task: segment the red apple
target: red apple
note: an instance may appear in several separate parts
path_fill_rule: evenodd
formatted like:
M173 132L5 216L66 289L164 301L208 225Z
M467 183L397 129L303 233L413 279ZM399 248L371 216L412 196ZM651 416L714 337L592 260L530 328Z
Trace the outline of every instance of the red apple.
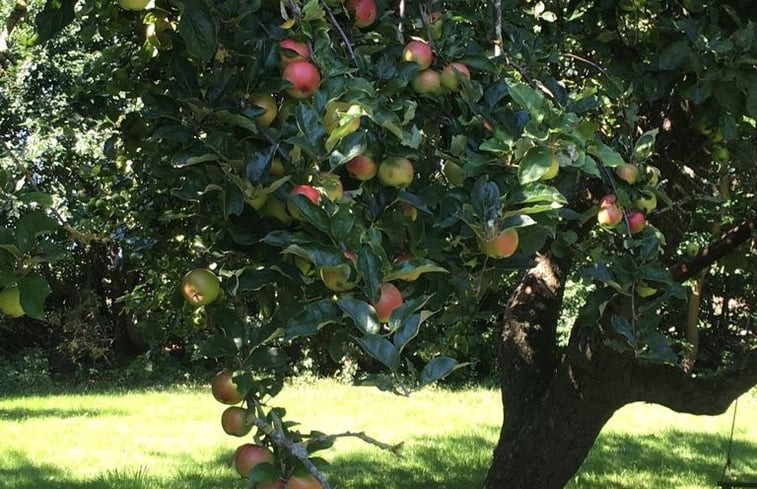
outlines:
M273 463L274 459L273 453L266 448L255 444L248 443L239 446L235 452L234 463L236 469L240 476L244 477L248 477L251 471L258 465L262 463Z
M349 0L345 5L347 9L353 16L355 25L360 28L368 27L373 24L376 18L377 12L376 6L374 0Z
M509 228L502 231L493 237L481 239L479 243L480 249L486 255L493 258L506 258L512 256L517 249L519 242L519 236L516 228Z
M320 202L320 194L316 188L311 185L304 184L295 186L290 192L290 197L287 203L287 209L292 217L299 220L303 220L304 218L298 208L293 204L292 198L296 195L305 195L314 205L318 205Z
M639 174L639 170L637 166L632 164L625 163L620 165L615 168L615 172L618 176L620 178L630 184L634 184L638 180Z
M265 110L262 114L256 117L256 121L262 126L267 127L271 124L276 117L278 112L277 105L274 99L270 95L264 94L257 94L252 97L251 103L252 104Z
M286 66L283 72L283 78L291 83L293 86L286 89L290 96L297 99L303 99L311 96L318 88L321 78L318 68L313 64L307 61L293 61Z
M369 180L375 176L378 168L376 164L369 156L363 155L358 155L347 162L345 165L347 171L350 176L360 181L364 181Z
M622 210L617 203L617 196L610 194L603 197L600 201L600 208L597 214L597 219L599 224L604 227L613 227L619 223L623 216Z
M245 397L238 391L238 387L233 381L233 371L225 369L216 374L213 379L211 385L211 390L215 399L224 404L234 405L240 403Z
M424 70L430 67L433 59L433 53L429 44L421 40L413 40L407 44L403 51L403 59L408 62L414 62L418 64L421 70Z
M635 234L643 230L646 225L646 221L645 217L643 213L639 211L631 211L627 216L629 227L632 234Z
M380 286L380 296L378 301L373 304L380 322L388 322L390 316L392 312L403 303L403 298L401 293L397 287L390 283L385 283Z
M312 474L308 474L306 475L293 475L288 479L287 484L287 489L323 489L323 487Z
M459 82L456 76L463 76L469 79L471 78L470 71L465 64L458 62L453 62L445 67L441 74L441 84L446 90L455 91L459 90Z
M434 94L438 94L442 92L441 80L439 72L431 69L427 69L418 73L411 82L411 85L415 92L421 94L427 93Z
M246 435L251 431L253 424L246 409L238 406L230 406L222 414L221 422L224 432L230 435L241 437Z
M181 287L182 292L186 300L194 306L199 307L214 302L219 296L221 291L219 280L212 271L202 268L198 268L189 272L183 277Z
M294 40L295 39L285 39L279 42L280 52L280 61L283 67L295 61L305 61L309 59L310 55L310 49L307 43Z
M401 188L405 188L412 183L414 176L414 168L412 162L406 158L398 157L386 158L380 165L377 172L379 180L384 186L389 186Z

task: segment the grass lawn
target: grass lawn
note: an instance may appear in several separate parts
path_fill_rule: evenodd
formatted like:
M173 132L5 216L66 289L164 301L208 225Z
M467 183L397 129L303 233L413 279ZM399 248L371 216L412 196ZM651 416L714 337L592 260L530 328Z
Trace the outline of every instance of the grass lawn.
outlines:
M243 440L225 435L220 428L220 415L224 408L212 398L208 389L175 389L168 391L142 391L113 394L63 395L0 398L0 489L202 489L243 487L228 464L231 453ZM404 457L399 458L353 439L340 440L332 450L321 452L331 463L330 480L338 487L348 489L464 489L481 487L502 416L497 391L475 389L458 392L427 390L405 399L367 387L350 387L327 381L288 387L276 401L306 428L327 432L362 431L390 444L405 441ZM583 467L568 487L575 489L644 488L688 489L713 487L723 468L732 411L717 417L698 417L678 414L657 406L635 404L618 411L608 424ZM747 395L740 400L733 460L740 472L757 480L757 396ZM318 412L309 410L314 406L322 407Z

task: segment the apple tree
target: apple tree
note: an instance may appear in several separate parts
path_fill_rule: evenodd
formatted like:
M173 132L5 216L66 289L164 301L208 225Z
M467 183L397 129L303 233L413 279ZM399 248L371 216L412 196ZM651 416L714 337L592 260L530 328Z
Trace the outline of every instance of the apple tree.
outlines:
M63 30L92 40L90 70L81 87L101 97L112 131L107 156L148 180L163 207L162 221L192 232L198 263L175 292L202 309L210 333L200 353L223 359L226 367L213 382L216 398L233 405L244 401L247 417L234 410L225 416L224 430L242 434L251 423L258 446L241 445L236 466L253 487L329 487L312 453L335 442L333 435L296 432L271 400L282 387L292 347L308 342L337 359L360 352L385 366L380 383L404 395L468 366L450 339L478 336L477 327L496 321L499 375L506 417L484 487L562 487L576 472L605 422L621 405L642 400L697 414L719 413L757 381L753 287L725 295L710 287L708 300L732 312L718 323L698 315L708 286L753 278L754 173L757 94L754 8L748 0L707 3L667 1L390 1L131 0L49 0L36 17L39 43ZM567 283L585 291L563 341L558 333ZM715 329L729 341L713 342Z

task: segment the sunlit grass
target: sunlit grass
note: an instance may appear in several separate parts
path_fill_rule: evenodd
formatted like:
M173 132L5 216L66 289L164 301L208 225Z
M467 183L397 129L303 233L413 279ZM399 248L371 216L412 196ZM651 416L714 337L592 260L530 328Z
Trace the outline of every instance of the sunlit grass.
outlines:
M144 391L103 394L38 396L0 399L0 487L18 489L220 489L240 486L232 469L228 467L229 456L242 440L225 435L219 426L222 408L206 390L176 388L169 391ZM303 431L314 429L332 433L362 431L386 443L405 442L402 459L353 439L343 439L323 454L332 464L329 477L338 487L352 489L480 488L497 436L502 415L497 391L476 389L462 391L428 390L404 399L371 387L349 387L326 380L313 383L288 386L275 403L286 407L290 416L301 423ZM677 414L657 406L636 404L622 409L613 417L570 488L667 488L688 489L713 487L723 468L731 411L719 417L698 417ZM733 464L745 475L757 476L757 415L757 398L747 395L740 401Z

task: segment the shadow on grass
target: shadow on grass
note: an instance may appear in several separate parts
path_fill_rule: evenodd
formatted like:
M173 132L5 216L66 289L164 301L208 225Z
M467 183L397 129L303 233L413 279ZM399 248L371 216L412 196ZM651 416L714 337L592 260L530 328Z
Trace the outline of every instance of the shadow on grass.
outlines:
M0 420L8 420L13 421L34 418L45 418L50 417L59 418L82 417L93 417L113 415L124 415L129 413L124 410L110 408L108 409L85 409L81 408L73 409L59 408L51 409L47 408L43 409L11 408L0 408Z

